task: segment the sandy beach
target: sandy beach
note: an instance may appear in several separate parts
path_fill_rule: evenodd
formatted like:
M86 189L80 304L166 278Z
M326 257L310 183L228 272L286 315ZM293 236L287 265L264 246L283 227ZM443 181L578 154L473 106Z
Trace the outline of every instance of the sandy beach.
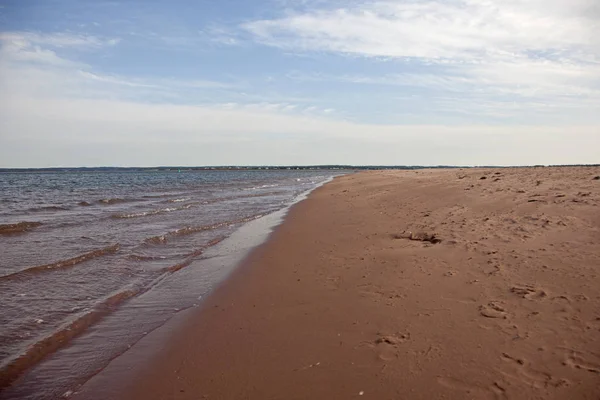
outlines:
M600 168L570 167L566 168L470 169L363 172L338 178L313 192L308 199L295 206L267 243L255 250L238 270L197 309L152 361L140 366L119 398L135 399L598 399L600 395L600 182Z

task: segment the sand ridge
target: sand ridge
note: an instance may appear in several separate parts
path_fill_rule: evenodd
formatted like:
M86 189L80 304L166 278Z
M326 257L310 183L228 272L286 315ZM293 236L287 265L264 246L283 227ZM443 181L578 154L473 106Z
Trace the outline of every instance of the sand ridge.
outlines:
M122 399L345 399L349 398L406 399L597 399L600 395L600 199L600 168L571 167L557 168L466 169L364 172L335 179L293 208L287 220L205 304L173 337L154 363L141 367Z

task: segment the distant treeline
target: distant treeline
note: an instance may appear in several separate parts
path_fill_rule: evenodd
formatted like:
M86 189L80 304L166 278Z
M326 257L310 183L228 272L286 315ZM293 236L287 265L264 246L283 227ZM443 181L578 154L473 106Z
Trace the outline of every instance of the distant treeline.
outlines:
M507 167L503 166L455 166L449 165L427 166L414 166L398 165L394 166L384 165L322 165L300 166L235 166L200 166L192 167L186 166L134 167L84 167L64 168L60 167L48 168L0 168L0 173L31 172L100 172L155 171L159 172L163 171L178 172L192 171L229 170L333 170L405 170L428 169L475 168L519 168L524 166ZM572 165L534 165L530 167L598 167L600 164L574 164Z

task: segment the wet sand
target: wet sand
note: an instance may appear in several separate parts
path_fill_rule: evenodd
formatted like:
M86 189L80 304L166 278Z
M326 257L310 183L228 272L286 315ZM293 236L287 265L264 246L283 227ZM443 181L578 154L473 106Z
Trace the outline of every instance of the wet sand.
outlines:
M241 267L178 329L153 361L138 367L121 399L440 399L598 399L600 395L600 184L600 168L564 168L486 169L363 172L335 179L295 206L267 243L255 250Z

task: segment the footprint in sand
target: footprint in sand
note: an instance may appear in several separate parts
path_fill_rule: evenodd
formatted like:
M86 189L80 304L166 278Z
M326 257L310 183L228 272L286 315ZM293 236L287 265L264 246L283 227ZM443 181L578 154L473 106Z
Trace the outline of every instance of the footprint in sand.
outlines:
M531 285L517 285L510 288L510 292L515 294L523 298L530 300L540 300L548 296L548 292L540 288L536 288L535 286Z
M577 294L573 296L574 300L578 302L588 301L589 299L588 297L582 294Z
M587 371L596 374L600 374L600 357L594 355L590 353L586 354L570 349L563 364L570 367Z
M492 260L488 261L488 262L487 266L483 268L483 273L488 276L494 276L502 274L504 268L501 264Z
M584 302L589 300L590 299L586 296L582 294L577 294L572 296L572 298L569 297L565 295L561 295L553 297L550 299L554 302L565 302L569 304L573 303L574 302Z
M569 381L565 379L554 378L551 374L537 370L531 367L528 362L524 359L510 355L502 352L501 359L511 365L513 369L511 372L500 371L502 375L509 380L527 387L533 387L539 389L543 389L550 386L555 387L569 386Z
M450 377L438 377L437 382L443 387L464 393L466 398L505 400L509 397L506 396L506 390L501 382L495 382L489 387L480 386L463 380Z
M381 344L385 344L395 346L404 342L410 339L410 333L400 334L386 334L378 333L378 336L374 343L378 345Z
M498 302L490 302L486 305L479 306L479 311L482 316L489 318L508 319L507 313L503 306Z
M410 333L400 334L388 334L378 333L376 339L372 342L367 342L366 345L371 348L375 350L378 359L385 361L390 361L398 358L398 346L403 343L410 339Z
M377 285L367 283L356 286L361 297L370 297L376 301L389 300L393 300L402 299L406 297L406 296L397 291L391 290L385 290L381 287Z

